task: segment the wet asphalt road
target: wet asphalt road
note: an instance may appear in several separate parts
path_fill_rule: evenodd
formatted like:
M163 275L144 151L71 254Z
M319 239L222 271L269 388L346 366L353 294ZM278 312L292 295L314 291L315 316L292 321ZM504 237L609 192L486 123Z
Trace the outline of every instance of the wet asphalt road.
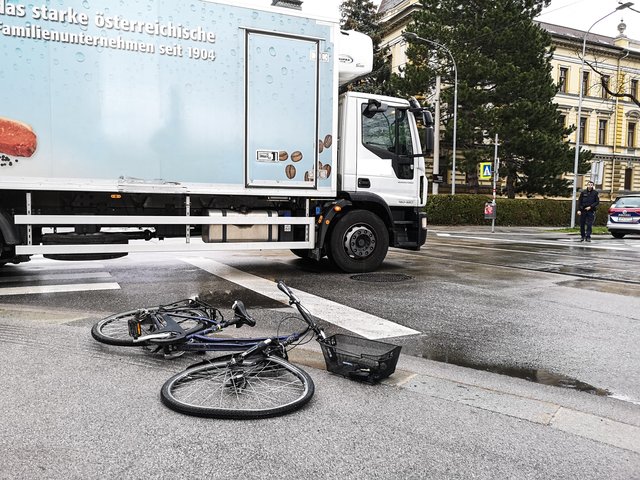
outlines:
M310 265L285 252L245 252L201 254L138 254L117 260L72 264L35 258L31 263L0 269L0 337L6 341L0 360L10 371L0 398L5 406L0 451L7 460L0 478L472 478L640 478L640 384L638 347L640 237L618 240L600 236L589 246L578 245L572 236L533 230L490 233L488 229L453 229L441 227L431 230L427 246L420 252L392 251L380 272L365 278L337 273L324 264ZM335 302L318 313L327 332L340 332L329 309L343 304L375 317L416 330L418 334L387 339L403 346L402 371L416 374L398 379L404 388L368 388L315 370L313 362L306 362L318 387L311 406L282 420L220 424L173 414L157 401L157 388L168 376L193 361L184 358L170 364L137 351L103 347L87 336L90 324L108 313L156 304L198 294L221 306L226 315L233 299L240 298L254 311L262 331L274 331L287 310L278 295L264 295L261 284L281 278L298 290ZM529 377L543 383L560 383L616 397L612 398L516 380L512 377ZM355 321L342 326L358 328L357 312L350 311ZM426 358L450 363L425 362Z
M308 264L286 252L244 252L212 253L205 256L263 280L285 279L289 286L416 330L419 334L392 339L402 345L406 354L523 377L536 378L546 382L588 386L640 404L640 349L640 313L640 236L617 240L607 236L595 237L590 245L576 243L574 236L550 233L540 229L519 230L501 229L492 234L489 228L434 228L421 252L391 251L382 269L372 276L345 275L332 270L328 264ZM39 259L0 270L0 307L25 305L37 310L72 308L85 313L89 323L107 313L163 303L198 294L225 309L237 298L253 309L283 308L282 298L268 296L234 283L233 277L221 278L185 261L185 254L135 254L121 259L77 264ZM14 289L64 284L90 285L94 282L115 285L117 289L109 290L1 295ZM326 322L328 332L344 331Z

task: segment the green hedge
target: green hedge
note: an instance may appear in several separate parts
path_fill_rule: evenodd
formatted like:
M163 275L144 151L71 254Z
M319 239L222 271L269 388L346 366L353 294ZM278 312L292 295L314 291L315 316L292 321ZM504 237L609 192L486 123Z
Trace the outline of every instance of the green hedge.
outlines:
M571 200L531 199L511 199L499 198L496 200L497 208L496 225L505 226L543 226L566 227L570 225L571 209ZM429 223L435 225L489 225L491 220L484 220L484 208L485 202L491 202L492 197L484 195L457 194L455 195L429 195L425 209ZM595 225L606 226L607 212L611 202L602 201L597 211Z

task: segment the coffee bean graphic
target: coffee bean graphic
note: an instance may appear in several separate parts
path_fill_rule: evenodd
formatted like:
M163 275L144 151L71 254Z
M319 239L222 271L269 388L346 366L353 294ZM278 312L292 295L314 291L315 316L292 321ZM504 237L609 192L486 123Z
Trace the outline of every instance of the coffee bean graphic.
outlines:
M324 147L328 149L329 148L331 147L332 143L332 135L329 134L325 136L324 141Z
M296 168L292 165L287 165L285 169L286 176L290 179L292 179L295 177L296 173Z
M331 165L328 165L328 164L324 166L324 169L326 173L326 178L330 178L329 177L331 173Z
M294 151L291 155L291 160L294 162L299 162L303 157L302 153L299 151Z
M318 152L321 153L323 152L324 148L324 144L322 140L319 140L318 143Z
M285 151L280 151L279 154L279 161L284 161L288 160L289 156L287 152Z

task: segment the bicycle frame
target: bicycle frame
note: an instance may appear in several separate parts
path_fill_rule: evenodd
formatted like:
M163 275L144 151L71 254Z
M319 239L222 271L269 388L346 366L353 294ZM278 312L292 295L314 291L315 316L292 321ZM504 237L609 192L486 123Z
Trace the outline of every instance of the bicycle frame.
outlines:
M218 310L198 300L194 300L193 309L203 308L213 313L213 318L182 315L171 312L180 301L170 305L170 308L162 308L152 315L162 315L168 325L151 334L138 337L135 341L163 347L170 347L175 351L205 352L210 351L233 352L251 351L251 352L264 350L269 345L273 346L277 345L284 348L296 342L313 330L318 338L326 338L324 331L315 324L306 308L302 306L299 300L283 282L279 281L277 287L288 296L290 305L295 305L306 325L303 330L286 335L278 336L242 338L224 338L210 336L235 323L224 321L217 321L217 314ZM184 331L170 316L190 319L201 323L202 327L197 327L189 331ZM176 333L177 329L185 334L177 337L171 337L172 332ZM135 337L130 326L130 333ZM155 318L150 319L155 322Z

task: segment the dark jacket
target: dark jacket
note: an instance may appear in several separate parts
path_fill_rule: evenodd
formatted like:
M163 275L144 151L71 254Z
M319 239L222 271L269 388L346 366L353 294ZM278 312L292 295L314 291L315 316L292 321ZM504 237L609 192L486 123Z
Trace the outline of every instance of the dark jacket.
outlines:
M599 195L596 189L592 189L590 192L588 189L584 189L580 194L578 202L578 209L583 212L586 207L590 207L594 212L599 204Z

